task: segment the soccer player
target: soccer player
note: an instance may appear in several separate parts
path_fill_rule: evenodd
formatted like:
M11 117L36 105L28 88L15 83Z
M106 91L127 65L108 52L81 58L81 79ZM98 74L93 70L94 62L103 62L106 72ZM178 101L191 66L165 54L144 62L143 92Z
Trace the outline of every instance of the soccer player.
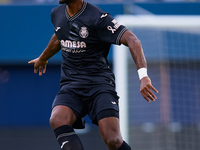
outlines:
M55 32L51 38L47 46L39 57L33 60L29 61L29 63L34 63L34 73L39 72L39 76L46 72L46 65L49 59L61 49L62 56L60 89L53 102L50 120L50 124L60 145L62 150L82 150L84 149L78 136L74 131L74 128L84 128L84 122L83 118L88 114L94 124L98 125L103 139L105 143L110 150L131 150L131 148L123 139L120 132L118 98L115 88L114 76L109 67L107 57L111 44L123 44L129 47L129 49L137 67L141 84L140 87L140 91L144 98L149 102L157 99L152 91L159 92L152 86L151 81L147 74L147 65L141 44L137 37L124 26L119 24L109 13L105 12L99 8L88 3L82 0L59 0L60 5L52 10L51 19L55 29Z

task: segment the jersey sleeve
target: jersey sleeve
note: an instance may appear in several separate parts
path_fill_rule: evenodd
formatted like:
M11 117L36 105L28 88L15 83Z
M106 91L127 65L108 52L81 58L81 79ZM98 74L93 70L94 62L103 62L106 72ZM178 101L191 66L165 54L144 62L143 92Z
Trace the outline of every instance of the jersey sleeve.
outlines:
M55 8L54 7L51 11L51 21L53 24L54 25L55 12Z
M97 31L99 38L102 42L114 44L121 45L120 40L123 34L127 29L125 26L119 24L110 14L106 13L101 15L97 26Z

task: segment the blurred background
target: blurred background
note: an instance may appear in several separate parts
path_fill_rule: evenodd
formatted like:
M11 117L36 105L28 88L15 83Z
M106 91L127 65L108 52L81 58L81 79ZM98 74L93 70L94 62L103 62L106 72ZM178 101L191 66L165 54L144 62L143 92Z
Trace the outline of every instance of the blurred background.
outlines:
M49 60L46 74L40 77L33 73L33 65L28 65L28 61L39 56L46 46L54 31L50 18L51 8L58 6L58 0L0 0L0 105L0 150L36 150L56 150L60 149L48 122L50 115L52 102L59 89L61 57L59 53ZM136 29L130 28L138 37L141 40L148 63L148 72L154 86L159 90L158 99L155 103L148 104L142 97L139 91L139 81L136 69L132 61L129 61L128 84L128 96L129 105L128 109L129 127L129 144L136 150L196 150L200 149L200 81L200 29L187 28L181 29L154 29L148 28ZM112 16L127 14L134 15L200 15L200 0L94 0L85 0L96 5L106 11L110 12ZM86 150L102 150L107 149L101 138L98 128L91 123L90 119L86 115L86 129L82 130L76 130L82 141ZM113 64L113 48L112 46L108 58L112 68Z

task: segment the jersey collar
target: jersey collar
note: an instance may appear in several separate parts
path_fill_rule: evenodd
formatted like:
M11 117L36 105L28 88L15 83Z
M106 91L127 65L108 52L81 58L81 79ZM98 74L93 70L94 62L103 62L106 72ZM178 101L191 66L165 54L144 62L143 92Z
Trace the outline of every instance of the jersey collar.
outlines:
M83 1L83 5L81 9L79 10L80 11L73 16L71 18L67 12L67 8L66 6L65 13L65 14L67 18L69 21L73 21L75 19L83 13L87 5L87 2Z

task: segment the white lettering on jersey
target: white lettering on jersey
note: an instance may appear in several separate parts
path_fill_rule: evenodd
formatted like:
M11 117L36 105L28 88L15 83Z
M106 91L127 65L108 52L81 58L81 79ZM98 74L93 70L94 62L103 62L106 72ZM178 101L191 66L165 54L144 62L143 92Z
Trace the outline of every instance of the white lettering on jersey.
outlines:
M65 40L60 40L61 45L66 48L86 48L86 43L82 41L73 41L67 40L63 41Z
M109 30L113 33L121 26L114 18L111 22L115 25L113 27L109 26L106 28Z
M85 50L84 50L72 49L71 52L74 53L82 53L87 51Z
M73 49L65 48L65 47L61 49L63 50L70 53L83 53L87 51L83 49Z

